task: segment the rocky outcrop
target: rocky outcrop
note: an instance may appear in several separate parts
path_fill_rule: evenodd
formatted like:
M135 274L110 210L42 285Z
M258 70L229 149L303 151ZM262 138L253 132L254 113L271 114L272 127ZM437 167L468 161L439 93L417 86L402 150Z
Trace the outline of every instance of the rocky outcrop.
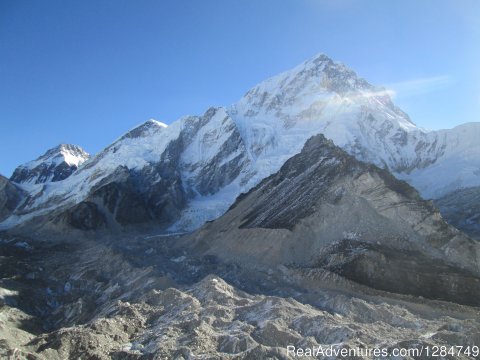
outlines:
M83 201L72 208L66 211L66 213L62 216L66 218L67 224L77 229L84 230L97 230L106 225L105 215L100 211L95 203L88 201Z
M141 191L143 186L148 186L148 182L152 178L134 172L124 167L120 167L109 176L97 184L90 192L89 196L83 201L69 209L61 217L66 219L68 224L78 229L85 230L94 230L104 227L108 227L112 230L119 226L124 227L145 224L157 221L159 225L167 225L176 219L178 213L185 203L185 195L181 186L181 182L177 183L177 179L171 179L165 177L151 186L147 191ZM158 176L158 173L151 169L150 176Z
M24 197L25 193L15 185L6 178L0 175L0 221L2 221L11 215L16 208Z
M443 216L447 222L464 232L476 240L480 240L480 187L473 187L469 188L465 188L454 191L434 201L437 207L438 206Z

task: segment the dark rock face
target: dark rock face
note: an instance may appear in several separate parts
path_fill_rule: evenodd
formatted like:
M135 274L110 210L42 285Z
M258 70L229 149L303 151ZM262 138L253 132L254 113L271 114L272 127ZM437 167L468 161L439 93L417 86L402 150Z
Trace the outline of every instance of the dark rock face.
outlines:
M111 182L95 190L89 198L99 204L99 206L107 212L120 224L125 225L146 222L151 219L145 204L142 203L141 199L128 182Z
M329 255L322 259L320 266L362 284L378 289L393 292L462 303L467 305L478 306L480 293L479 276L472 273L438 260L416 251L399 250L371 243L361 243L346 239L336 245L329 251Z
M32 183L39 184L51 181L52 182L60 181L69 177L72 173L76 171L78 167L76 163L68 163L66 159L67 155L77 159L76 162L81 163L90 157L83 149L75 145L63 144L49 150L43 155L38 158L34 161L20 166L16 168L10 180L17 183Z
M88 230L111 224L112 221L123 226L149 223L153 221L160 226L166 226L176 219L180 211L185 205L186 195L182 188L180 179L174 176L166 177L160 175L164 169L160 166L144 169L140 172L131 171L125 167L120 167L108 177L104 179L92 189L86 200L80 203L80 207L76 206L69 210L70 218L69 224L83 230ZM153 181L154 177L162 179L158 182Z
M347 156L321 135L309 140L300 154L288 160L278 173L271 176L260 188L265 187L276 191L266 192L264 196L245 216L241 228L282 228L291 230L301 219L307 217L315 211L315 204L319 197L338 178L344 176L349 171L356 171L354 164ZM315 171L310 169L321 169L321 171ZM312 151L315 147L318 151Z
M66 215L67 223L75 228L82 230L95 230L105 225L105 219L103 215L99 210L96 204L88 201L84 201L75 206L67 211Z
M473 238L480 241L480 187L472 187L455 191L444 196L439 199L435 200L435 204L439 207L442 215L448 223L463 231Z
M122 225L128 225L145 223L153 219L145 200L135 187L130 171L124 167L119 167L115 172L95 186L91 191L86 200L75 206L67 211L68 224L80 230L91 230L110 225L112 221Z
M43 183L50 181L54 182L63 180L70 176L73 172L77 170L77 165L68 165L65 161L57 165L53 164L48 165L43 163L33 169L21 167L16 168L13 174L10 179L14 182L19 183L23 183L30 182L30 180L35 179L34 183L38 184Z
M183 186L183 182L180 174L178 170L172 168L171 163L161 163L147 169L143 169L141 173L136 174L135 179L136 185L139 190L140 195L153 217L159 225L166 227L176 221L180 215L182 209L186 206L189 195Z
M1 221L8 217L15 209L17 207L24 196L23 192L13 184L6 178L0 175L0 221Z

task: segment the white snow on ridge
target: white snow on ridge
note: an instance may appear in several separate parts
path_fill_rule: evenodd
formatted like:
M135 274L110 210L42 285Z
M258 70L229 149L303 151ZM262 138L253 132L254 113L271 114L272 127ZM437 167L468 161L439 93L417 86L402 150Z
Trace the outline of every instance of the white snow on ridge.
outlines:
M235 122L248 152L250 164L234 182L209 197L199 197L190 203L180 221L170 230L195 229L206 221L214 219L227 210L241 192L246 192L266 177L279 170L286 160L300 152L307 139L320 132L358 159L391 169L397 177L403 178L418 188L425 197L438 196L459 186L480 185L480 167L470 165L480 162L480 137L473 133L465 139L464 130L456 129L437 132L428 132L412 123L408 116L395 106L384 89L377 89L360 79L342 65L337 67L321 55L291 70L271 78L253 88L237 103L229 107L227 111ZM329 67L334 67L332 79L325 75L324 70ZM342 88L339 92L327 88L333 84ZM455 168L456 178L452 177L451 170Z
M438 142L444 146L443 154L439 157L435 163L427 167L415 169L410 174L395 174L399 177L407 181L417 189L426 198L438 198L448 193L461 188L466 188L480 185L480 123L467 123L458 126L452 129L435 131L428 132L432 142Z
M59 203L54 204L54 207L68 203L76 203L81 201L86 197L93 186L112 173L120 166L124 166L130 169L140 169L151 163L157 162L170 141L178 137L182 126L181 120L169 126L157 121L150 120L145 123L133 129L117 140L111 145L85 163L76 172L66 179L60 182L34 186L29 188L30 192L38 196L35 202L34 206L44 207L51 198L62 199ZM137 136L129 136L129 134L135 133L137 129Z
M49 150L43 155L35 160L26 163L20 166L29 169L33 169L41 164L45 164L49 165L51 164L58 165L65 161L70 166L74 165L78 167L89 158L89 154L84 151L79 147L72 145L65 144L61 144L55 148Z
M89 154L84 151L81 147L69 144L61 144L54 148L50 149L37 159L24 164L17 167L11 177L12 181L26 188L38 184L59 181L67 177L82 164L89 159Z
M218 108L213 116L206 125L201 127L191 143L184 151L182 155L182 162L187 165L200 162L206 162L212 159L220 150L222 146L230 135L234 125L226 112L224 108Z
M67 164L71 166L74 165L78 167L79 166L88 159L88 156L79 156L75 155L70 152L66 151L62 151L63 159Z
M154 119L149 119L148 121L153 123L157 125L158 126L165 128L169 127L168 126L168 125L164 123Z

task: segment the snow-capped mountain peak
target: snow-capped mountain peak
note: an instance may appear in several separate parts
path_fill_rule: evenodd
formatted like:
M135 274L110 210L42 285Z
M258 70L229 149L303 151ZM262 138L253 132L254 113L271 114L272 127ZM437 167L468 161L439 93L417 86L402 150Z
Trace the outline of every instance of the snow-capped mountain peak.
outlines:
M372 99L397 112L398 111L393 104L388 92L383 88L373 86L342 63L335 62L324 54L320 54L308 60L292 69L270 78L257 85L247 92L237 105L239 112L245 116L252 116L262 113L269 113L287 109L291 110L295 108L310 104L321 106L321 102L332 98L341 101L342 99L355 101L359 98ZM401 112L402 116L411 123L405 113Z
M313 135L321 133L333 140L336 144L362 160L397 171L416 166L420 155L416 151L416 144L425 136L424 131L417 127L404 112L396 107L385 89L373 86L344 65L336 62L322 54L312 58L292 69L266 80L254 87L237 103L230 107L229 112L235 120L246 143L253 155L273 154L284 149L291 154L298 153L307 139ZM436 156L437 149L431 149L424 157L430 159ZM399 145L407 149L400 154L398 150Z
M73 165L78 166L80 165L89 158L89 154L84 151L80 146L69 144L61 144L49 150L43 155L35 160L26 164L25 165L31 168L35 167L39 162L52 162L58 164L64 161L69 165Z
M80 147L76 145L66 144L62 144L57 147L61 155L66 163L71 166L76 165L74 166L79 166L91 156Z
M35 160L26 163L16 168L10 180L17 183L31 183L35 184L60 181L68 177L83 163L89 159L90 155L77 145L67 144L61 144L51 149Z

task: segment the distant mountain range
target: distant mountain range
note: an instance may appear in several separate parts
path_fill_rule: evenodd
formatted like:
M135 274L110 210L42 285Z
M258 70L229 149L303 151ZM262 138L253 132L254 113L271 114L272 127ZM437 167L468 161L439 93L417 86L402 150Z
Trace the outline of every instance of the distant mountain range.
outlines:
M77 145L59 145L36 160L18 167L10 179L26 194L2 226L13 226L40 215L63 211L73 215L78 208L97 220L89 225L74 220L75 227L88 228L106 224L127 225L154 222L167 231L179 232L193 230L223 214L241 193L246 192L265 178L279 170L286 160L298 153L312 135L323 134L356 158L389 170L398 178L408 181L427 199L438 199L455 191L480 185L480 123L465 124L450 130L426 131L416 126L403 111L396 107L384 89L373 86L342 64L333 61L325 55L319 55L288 71L264 81L247 92L239 102L225 108L211 108L204 115L184 117L168 126L153 119L130 131L92 158ZM134 214L125 211L125 206L137 208ZM457 203L457 213L463 212L463 203Z

